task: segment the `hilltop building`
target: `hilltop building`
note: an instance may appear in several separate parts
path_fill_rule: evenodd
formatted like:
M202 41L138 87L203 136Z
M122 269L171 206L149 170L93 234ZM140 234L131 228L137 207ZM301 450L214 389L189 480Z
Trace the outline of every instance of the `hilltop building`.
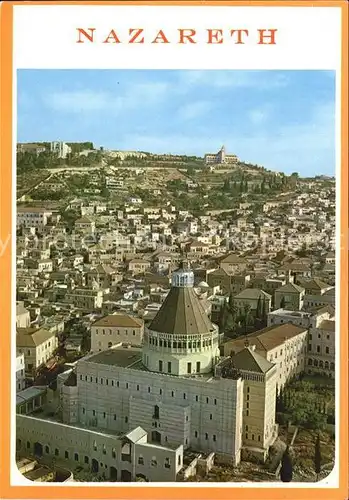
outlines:
M51 152L53 152L57 154L58 158L66 158L72 151L71 147L69 145L62 141L52 141L50 145Z
M216 153L206 153L204 159L206 165L210 165L215 164L219 165L224 164L228 164L233 165L237 164L239 160L237 156L232 154L226 154L225 146L223 145L220 150Z

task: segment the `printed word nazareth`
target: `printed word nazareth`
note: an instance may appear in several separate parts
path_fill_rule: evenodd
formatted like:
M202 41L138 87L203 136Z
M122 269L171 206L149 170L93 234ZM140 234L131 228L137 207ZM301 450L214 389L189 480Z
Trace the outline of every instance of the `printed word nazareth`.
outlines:
M261 45L275 45L277 29L267 29L263 28L251 31L247 29L229 29L227 30L210 28L202 30L187 28L172 29L168 31L161 29L151 32L143 28L115 29L110 29L105 32L97 31L97 28L79 28L75 28L77 33L76 43L82 44L87 43L120 44L216 44L230 43L237 44L253 43Z

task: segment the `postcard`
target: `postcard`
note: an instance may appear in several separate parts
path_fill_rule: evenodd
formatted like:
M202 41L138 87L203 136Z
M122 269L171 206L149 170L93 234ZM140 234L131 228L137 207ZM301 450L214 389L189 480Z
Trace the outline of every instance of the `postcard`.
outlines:
M1 7L0 58L1 80L0 260L1 274L1 498L70 499L309 499L344 500L348 495L348 3L344 1L148 1L2 2Z

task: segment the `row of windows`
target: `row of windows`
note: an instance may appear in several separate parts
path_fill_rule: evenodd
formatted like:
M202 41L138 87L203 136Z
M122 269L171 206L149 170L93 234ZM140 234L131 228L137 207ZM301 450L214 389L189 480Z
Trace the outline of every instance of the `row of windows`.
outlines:
M117 380L114 384L114 380L104 379L105 378L100 378L100 384L109 386L110 385L114 387L115 385L118 389L120 386L120 382L118 381ZM86 374L83 378L83 375L80 375L80 379L81 381L85 380L86 381L93 382L94 379L96 384L97 382L98 384L98 377L94 377L90 376L89 378ZM141 390L141 387L138 383L136 386L136 390L139 391ZM129 384L127 381L125 384L125 388L129 390ZM175 397L175 391L171 391L171 397ZM183 399L187 399L187 394L183 392ZM195 397L195 401L197 402L199 401L199 397L197 394ZM152 393L150 385L149 387L148 385L148 390L147 388L148 393ZM217 399L215 398L213 399L214 405L217 405ZM161 396L163 393L162 389L160 387L159 392ZM206 402L208 405L209 401L209 399L207 396L206 398Z
M95 417L96 417L97 413L103 415L103 419L106 419L107 417L107 413L105 412L96 412L96 410L92 410L92 416ZM128 416L124 417L124 422L127 423L128 423ZM84 408L82 408L82 412L84 416L86 413L86 409ZM113 420L116 421L117 417L117 415L115 414L113 414ZM72 415L75 416L75 414Z
M321 353L321 346L317 345L316 347L316 351L317 353ZM327 345L325 348L325 352L326 354L330 354L330 349ZM308 346L308 351L311 351L312 349L312 347L310 343Z
M328 334L326 334L326 339L329 340L330 340L330 335ZM310 332L309 336L309 340L312 340L312 335ZM318 339L321 339L321 333L318 333Z
M249 433L247 432L245 433L245 437L248 441L249 439L254 441L255 439L255 434L251 434L251 437L249 437ZM262 441L261 440L261 436L259 434L258 436L258 442Z
M123 334L128 335L128 329L124 330ZM112 335L114 333L110 328L109 331L109 335ZM136 330L132 330L132 335L135 336L136 334ZM107 330L103 329L102 332L103 335L105 335ZM120 335L120 330L116 330L116 332L117 335ZM95 332L97 336L99 333L98 329L97 328Z
M214 433L212 436L212 439L215 443L216 441L216 436ZM209 436L208 433L205 433L205 440L209 440ZM194 435L196 439L197 437L198 439L198 431L195 431Z
M159 339L159 340L155 337L149 337L149 344L152 345L166 348L183 349L181 348L188 349L196 349L204 347L208 347L212 346L212 339L207 340L203 340L202 343L199 341L188 342L174 341Z
M169 457L166 457L164 461L164 468L171 468L171 461ZM155 468L158 464L157 458L154 455L150 461L150 465ZM139 455L138 460L138 465L145 465L144 457L141 455ZM45 445L42 451L46 454L50 454L50 447L47 445ZM84 455L84 463L89 465L90 460L90 456ZM68 450L64 450L64 458L69 460L70 455ZM60 456L60 452L58 448L54 448L54 456ZM23 445L21 439L17 439L17 445L19 449ZM76 451L74 454L74 459L77 463L79 460L79 455ZM112 458L116 458L116 451L113 447L112 454ZM31 449L31 444L28 440L26 444L27 449ZM181 458L179 455L178 460L178 465L182 464L181 463ZM106 454L106 449L103 445L103 454ZM97 446L94 446L94 450L97 451ZM103 466L102 462L100 465Z
M320 361L316 359L312 360L311 358L309 359L308 360L308 365L311 366L328 369L333 370L335 369L335 364L334 362L328 363L330 362L326 361L325 362L321 360Z

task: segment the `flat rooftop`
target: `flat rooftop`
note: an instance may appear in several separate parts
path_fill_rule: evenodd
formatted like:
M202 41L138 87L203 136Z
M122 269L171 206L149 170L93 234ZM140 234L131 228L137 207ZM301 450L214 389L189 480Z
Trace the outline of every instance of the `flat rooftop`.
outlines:
M141 348L134 348L119 347L115 349L111 349L104 351L98 353L89 357L86 361L93 363L108 365L113 365L118 366L124 368L129 368L137 363L141 362L142 356L142 352Z

